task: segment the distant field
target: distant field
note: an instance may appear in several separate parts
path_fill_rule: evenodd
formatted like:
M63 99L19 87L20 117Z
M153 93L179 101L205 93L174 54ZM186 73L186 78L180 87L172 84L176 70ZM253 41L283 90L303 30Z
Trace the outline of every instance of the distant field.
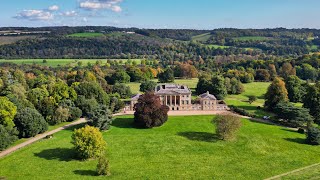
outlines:
M0 36L0 45L11 44L21 40L28 39L33 39L37 37L38 36L31 35L28 35L24 36Z
M209 33L203 33L205 34L196 35L198 36L193 36L192 39L194 41L204 42L208 40L212 35Z
M239 37L233 38L234 40L241 41L246 41L251 40L256 41L260 40L259 41L261 40L262 41L271 39L269 37L255 36L242 36L244 37Z
M107 60L105 59L46 59L47 61L47 63L43 63L43 59L22 59L6 60L0 59L0 63L9 63L7 62L18 64L36 64L45 66L49 66L54 67L63 66L67 65L76 66L79 61L83 63L83 66L86 66L89 62L93 64L98 60L101 60L103 64L107 63ZM128 60L126 59L112 59L112 60L116 61L121 61L124 63ZM138 65L139 64L141 63L141 59L132 59L132 61L136 61Z
M216 45L209 44L211 45L205 45L208 47L218 49L219 48L223 49L228 48L230 48L230 46L226 46Z
M97 37L104 36L104 34L102 33L89 33L85 32L87 33L76 33L68 35L68 37L90 37L88 38L93 37Z

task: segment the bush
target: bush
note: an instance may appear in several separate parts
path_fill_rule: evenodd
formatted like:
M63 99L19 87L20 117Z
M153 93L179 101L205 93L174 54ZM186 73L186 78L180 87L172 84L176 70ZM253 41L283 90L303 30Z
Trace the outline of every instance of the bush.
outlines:
M49 123L52 125L59 124L63 122L67 122L70 116L69 110L68 108L64 108L60 106L56 109L56 110L54 115L52 119L51 121L50 119Z
M108 159L104 156L100 156L98 160L97 169L97 174L99 175L110 176L111 174L110 172L109 163Z
M307 133L307 137L306 141L308 144L315 145L319 145L320 143L320 132L319 128L313 127L308 127Z
M17 138L18 131L14 128L9 129L9 128L4 126L0 124L0 151L5 149L15 141L19 138Z
M236 135L242 125L240 117L239 117L232 115L218 115L214 120L214 122L216 126L216 132L220 140L232 140L236 138Z
M102 133L98 130L100 129L90 126L85 126L85 127L78 129L75 130L72 136L72 143L75 147L76 152L79 158L84 159L86 159L98 157L104 153L106 148L106 143L103 138Z
M257 97L253 95L248 97L249 99L249 103L251 104L258 99L257 98Z
M304 134L305 132L305 130L301 128L299 128L297 132L301 134Z
M14 120L14 122L19 132L19 137L22 138L27 138L32 137L36 135L44 132L48 129L48 125L44 118L43 117L37 110L29 108L25 108L17 114Z
M70 115L68 120L69 122L79 119L82 115L82 110L77 107L70 107L69 110Z
M234 111L234 112L244 116L253 117L255 117L255 114L251 113L244 109L236 107L237 106L231 106L233 105L229 106L232 111Z
M109 129L113 119L112 118L112 114L110 110L109 110L107 106L104 105L100 105L90 113L88 117L89 117L89 122L87 123L91 126L93 126L98 128L101 130L107 130Z
M160 126L164 124L167 121L169 108L165 105L161 105L159 97L150 92L148 92L145 94L140 96L140 97L134 107L135 112L134 115L134 122L139 126L146 128L150 128Z

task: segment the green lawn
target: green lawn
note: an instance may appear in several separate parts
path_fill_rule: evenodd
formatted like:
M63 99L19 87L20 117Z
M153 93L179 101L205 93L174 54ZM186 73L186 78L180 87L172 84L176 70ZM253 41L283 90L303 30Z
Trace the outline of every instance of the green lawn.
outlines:
M103 65L104 64L108 62L107 61L106 59L46 59L47 61L47 63L43 63L43 59L9 59L11 60L0 59L0 63L9 62L22 65L23 64L36 64L46 66L56 67L61 66L65 66L67 65L76 66L79 60L80 61L84 64L82 65L85 66L89 63L88 62L95 64L97 60L102 60ZM139 64L141 63L141 59L132 59L132 61L136 61L138 65ZM123 64L124 63L128 60L126 59L111 59L114 60L122 60Z
M243 126L236 141L228 142L217 140L213 126L211 122L213 116L170 117L167 123L162 127L151 129L137 129L132 126L133 120L131 116L117 118L109 131L103 133L104 137L108 144L107 155L110 161L112 175L109 179L262 179L303 167L320 161L320 151L319 147L303 144L305 136L281 127L243 120ZM106 177L95 177L96 160L80 161L75 159L71 141L72 130L63 130L50 139L43 140L19 150L0 160L0 175L9 179L104 179Z
M68 37L82 37L86 38L99 37L104 36L104 34L102 33L93 33L87 32L85 33L76 33L68 35Z
M320 165L318 165L316 166L302 170L302 171L297 172L281 177L281 179L285 180L289 179L292 180L297 180L314 179L320 179Z
M209 33L206 33L202 34L195 36L192 37L192 41L195 41L204 42L206 41L211 37L213 36Z
M206 45L206 46L211 48L218 49L218 48L223 49L230 48L230 46L225 46L217 45L209 44L211 45Z
M270 84L270 82L252 82L254 83L243 84L245 88L245 92L239 95L228 95L225 100L228 105L233 105L247 110L252 113L256 114L259 118L265 115L271 115L262 110L257 109L258 106L263 107L264 103L264 94L266 93L267 89ZM257 97L257 101L253 102L252 104L249 104L248 99L249 95L250 96L253 95Z

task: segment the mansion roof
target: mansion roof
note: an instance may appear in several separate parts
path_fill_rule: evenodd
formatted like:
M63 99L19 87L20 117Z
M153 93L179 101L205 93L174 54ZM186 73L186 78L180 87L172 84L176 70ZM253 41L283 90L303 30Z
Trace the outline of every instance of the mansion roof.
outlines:
M217 100L215 96L211 94L207 91L207 92L200 95L198 96L202 99L216 100Z
M191 90L186 86L185 85L169 84L163 84L156 86L155 90L155 94L158 95L168 95L185 94L191 94Z

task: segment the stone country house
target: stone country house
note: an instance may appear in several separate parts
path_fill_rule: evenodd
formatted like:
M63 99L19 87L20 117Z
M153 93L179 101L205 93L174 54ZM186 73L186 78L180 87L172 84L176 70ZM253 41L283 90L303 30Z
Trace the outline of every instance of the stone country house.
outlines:
M196 100L192 101L192 93L190 89L184 85L170 84L158 84L155 89L155 95L159 96L162 104L168 106L170 110L175 111L189 111L193 110L206 111L212 111L225 110L229 109L227 105L222 101L216 99L216 97L208 92L203 94L199 95ZM137 94L131 98L130 104L127 105L125 109L129 111L133 111L133 107L137 102L141 94Z

